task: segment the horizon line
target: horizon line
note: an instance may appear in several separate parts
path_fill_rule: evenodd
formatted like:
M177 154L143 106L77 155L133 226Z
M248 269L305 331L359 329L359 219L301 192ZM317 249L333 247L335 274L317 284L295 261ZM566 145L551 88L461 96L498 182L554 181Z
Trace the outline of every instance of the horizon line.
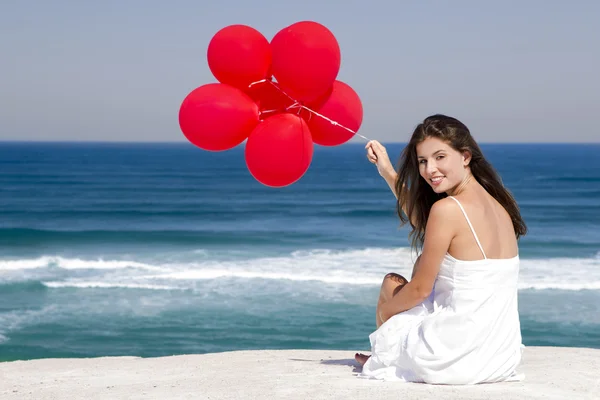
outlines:
M179 145L189 145L196 146L187 141L132 141L110 140L34 140L0 139L0 144L132 144L145 145L156 144ZM600 141L594 142L577 141L573 142L562 142L556 141L538 142L534 141L514 142L477 141L478 144L519 145L600 145ZM365 145L361 142L353 141L334 146L328 146L316 145L317 147L330 148L348 145ZM405 144L409 142L391 141L379 141L385 144ZM230 149L234 149L244 143L242 142Z

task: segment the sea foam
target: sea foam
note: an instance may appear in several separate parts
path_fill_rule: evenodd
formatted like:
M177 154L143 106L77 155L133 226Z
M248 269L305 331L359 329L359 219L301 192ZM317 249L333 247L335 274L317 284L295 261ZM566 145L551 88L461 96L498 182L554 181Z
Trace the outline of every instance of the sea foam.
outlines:
M2 277L10 275L10 282L25 280L41 280L48 288L111 288L161 290L187 289L196 287L199 281L240 280L255 280L323 283L329 285L349 285L378 286L386 273L397 272L409 278L416 255L407 248L367 248L365 249L337 250L318 249L297 251L284 255L265 257L250 256L236 260L212 258L209 251L200 259L192 257L166 261L93 259L46 256L33 259L0 260L0 284L8 279ZM521 259L519 289L551 290L600 290L600 257L587 258L551 258Z

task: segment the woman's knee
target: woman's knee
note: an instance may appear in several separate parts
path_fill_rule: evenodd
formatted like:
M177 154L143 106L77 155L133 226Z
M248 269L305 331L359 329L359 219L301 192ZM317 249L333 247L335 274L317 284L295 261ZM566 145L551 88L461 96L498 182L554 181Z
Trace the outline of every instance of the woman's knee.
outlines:
M382 284L380 294L380 301L387 301L397 294L399 290L403 287L408 283L407 279L400 275L396 273L389 273L385 275Z
M393 272L390 273L386 274L383 281L383 285L386 285L386 281L389 284L405 284L409 281L405 278L403 276Z

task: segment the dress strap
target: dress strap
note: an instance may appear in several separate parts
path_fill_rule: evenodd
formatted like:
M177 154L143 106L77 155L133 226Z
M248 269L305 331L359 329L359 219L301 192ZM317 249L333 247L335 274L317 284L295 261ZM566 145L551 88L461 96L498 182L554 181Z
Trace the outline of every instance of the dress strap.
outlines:
M448 196L448 197L453 199L459 206L470 228L477 243L477 244L481 251L484 257L484 259L487 259L486 255L481 244L477 235L467 215L465 210L460 202L456 198L452 196Z

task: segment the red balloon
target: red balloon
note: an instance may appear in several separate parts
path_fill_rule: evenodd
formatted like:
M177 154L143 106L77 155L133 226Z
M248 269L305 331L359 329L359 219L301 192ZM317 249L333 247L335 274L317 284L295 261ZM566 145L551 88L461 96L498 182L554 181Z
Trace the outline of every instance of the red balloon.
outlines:
M253 177L264 185L275 187L281 187L289 185L300 179L307 170L312 160L313 150L313 144L310 131L305 121L296 115L287 113L276 115L261 122L250 135L246 144L245 153L246 164Z
M313 110L333 121L356 132L361 127L363 116L363 109L361 101L356 92L348 85L343 82L336 80L333 85L331 93L326 99L320 101ZM352 138L355 134L340 126L338 126L323 118L315 114L311 114L308 123L314 143L326 146L335 146L344 143Z
M213 83L198 87L190 93L182 102L179 113L179 124L184 135L193 144L205 150L216 151L226 150L235 147L246 139L259 122L259 113L257 104L247 95L240 90L228 85L217 83Z
M330 88L336 78L340 68L341 56L339 45L333 33L324 26L315 22L305 21L293 24L277 33L271 41L272 55L272 69L273 75L287 93L298 101L310 102L322 95Z
M279 85L275 82L265 82L254 85L245 92L257 103L261 114L259 118L264 119L279 113L285 112L287 108L295 102L287 96L279 89Z
M209 68L218 81L242 89L247 89L249 84L269 77L272 56L269 42L260 32L253 28L245 25L231 25L220 30L214 35L209 44L207 54Z

